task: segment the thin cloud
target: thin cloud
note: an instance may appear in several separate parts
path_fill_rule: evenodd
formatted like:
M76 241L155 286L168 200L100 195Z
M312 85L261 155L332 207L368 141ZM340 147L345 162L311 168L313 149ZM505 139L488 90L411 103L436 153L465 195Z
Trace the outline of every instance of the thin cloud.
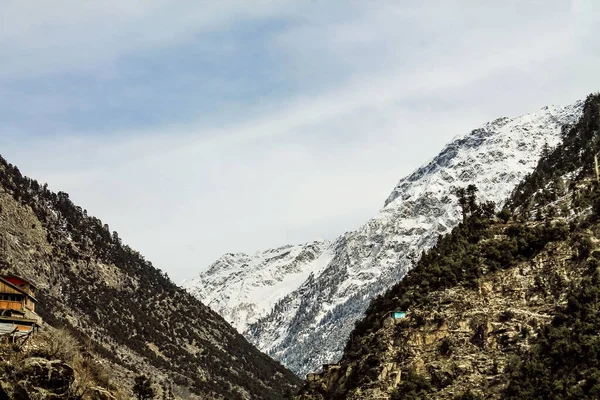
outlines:
M14 22L0 30L0 50L13 56L11 62L0 67L0 81L9 82L14 97L5 100L31 112L0 127L0 144L3 155L31 176L50 183L51 189L69 191L73 200L107 222L125 239L178 281L194 274L225 252L246 251L328 237L355 228L376 212L397 180L434 155L451 138L495 117L532 111L548 103L569 103L600 87L600 55L589 50L600 43L590 8L543 9L471 8L467 11L447 6L439 9L399 7L395 2L382 2L380 7L366 7L363 2L310 2L292 6L278 2L248 3L190 3L178 9L165 2L152 1L140 8L119 4L73 6L72 14L42 8L29 19L18 2L7 13ZM143 95L134 97L143 111L127 126L112 125L111 109L101 110L83 134L75 128L86 121L80 107L95 107L94 98L74 98L68 89L82 72L92 84L103 86L110 75L123 79L123 63L130 71L151 69L166 48L193 44L196 37L205 37L241 24L257 28L252 40L234 34L226 40L237 48L260 46L268 60L255 59L255 72L242 65L219 65L231 69L231 75L249 76L259 89L273 83L264 81L264 70L275 73L277 93L261 92L232 112L230 97L210 99L220 106L211 108L201 92L184 99L198 109L180 119L168 118L149 128L145 115L165 111L145 104ZM23 94L42 77L63 73L64 83L38 95ZM192 63L180 65L177 74L211 82L213 75L197 76ZM50 124L30 126L28 121L36 116ZM130 61L127 56L144 53L143 61ZM104 24L109 20L118 30L107 32ZM226 89L235 97L238 80ZM61 115L61 126L52 125L54 115ZM266 21L277 29L262 33ZM114 103L131 101L119 96ZM493 14L499 19L486 21Z
M224 2L202 1L181 1L176 4L162 0L151 0L140 2L127 2L112 0L97 2L84 2L73 0L62 0L50 3L28 1L13 1L3 4L0 20L0 47L3 51L3 61L0 65L0 77L21 79L38 75L80 72L93 72L101 75L115 73L114 64L131 53L161 48L191 40L196 36L210 31L226 29L234 24L249 20L283 14L291 8L288 1L228 1Z

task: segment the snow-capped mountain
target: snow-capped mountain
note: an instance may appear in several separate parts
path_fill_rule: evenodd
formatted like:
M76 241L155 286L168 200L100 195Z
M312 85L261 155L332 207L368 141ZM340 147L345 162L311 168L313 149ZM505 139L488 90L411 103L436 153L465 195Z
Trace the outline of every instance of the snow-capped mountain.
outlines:
M505 117L494 120L451 142L430 162L399 182L386 201L384 207L377 215L356 231L345 233L323 250L321 257L315 257L315 266L303 266L309 273L305 281L279 300L269 312L254 322L242 333L264 351L301 376L310 371L317 370L321 364L338 360L356 320L361 318L370 300L403 277L423 251L433 246L438 236L449 231L458 223L461 216L454 190L472 184L478 185L480 199L502 203L520 180L534 169L544 145L554 146L559 142L562 125L574 123L581 114L583 102L564 107L548 106L536 112L511 119ZM219 295L219 291L230 291L230 282L224 280L222 285L213 285L210 290L203 290L205 298ZM234 310L214 308L228 319ZM256 287L257 298L261 296L265 289ZM203 276L207 279L211 274L208 270ZM259 271L253 271L252 276L260 275Z
M331 258L331 252L325 252L329 244L326 240L313 242L294 246L290 245L264 251L249 255L244 253L226 254L213 263L208 269L192 280L183 282L182 286L197 298L221 315L240 332L244 332L249 324L266 315L280 299L296 289L306 280L311 273L317 273L328 264Z

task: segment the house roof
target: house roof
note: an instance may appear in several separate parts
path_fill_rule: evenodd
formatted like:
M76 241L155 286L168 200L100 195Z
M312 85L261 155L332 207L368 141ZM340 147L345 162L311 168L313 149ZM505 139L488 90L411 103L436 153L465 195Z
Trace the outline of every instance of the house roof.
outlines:
M32 295L26 291L10 282L11 281L6 280L4 276L0 276L0 282L2 282L5 284L18 291L29 297L36 302L37 302L36 298ZM10 276L5 276L7 277L9 277ZM29 281L26 282L30 283Z
M3 278L17 278L29 284L32 288L37 289L37 286L30 280L21 276L14 274L8 274L0 276Z

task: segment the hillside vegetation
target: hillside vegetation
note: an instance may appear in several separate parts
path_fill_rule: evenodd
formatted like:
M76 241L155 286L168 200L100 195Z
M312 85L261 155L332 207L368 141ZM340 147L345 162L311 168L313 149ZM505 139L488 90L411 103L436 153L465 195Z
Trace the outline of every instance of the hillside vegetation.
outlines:
M282 285L285 295L271 307L266 315L262 315L243 332L250 341L300 376L319 369L322 364L339 360L356 321L363 318L371 300L398 282L412 268L422 252L431 249L440 235L449 233L463 219L457 202L456 189L474 184L478 187L480 200L505 203L515 186L529 173L533 171L543 150L559 144L563 125L575 124L580 118L583 108L583 100L564 106L548 106L536 111L512 118L498 118L450 141L435 157L399 181L387 199L383 208L357 229L344 233L330 243L324 251L309 264L306 271L314 272L300 282L293 279L294 285ZM214 299L235 291L235 279L222 279L219 271L209 269L204 276L217 283L197 292ZM260 278L244 286L244 291L260 293L268 289ZM253 276L261 277L269 273L271 262L262 266L248 264ZM219 302L215 309L227 318L236 311L236 305ZM243 294L228 297L243 300Z
M252 346L219 316L172 282L140 254L123 243L120 237L97 218L88 215L86 210L73 204L66 193L49 191L48 187L22 175L17 167L0 158L0 272L20 274L38 284L38 312L50 326L65 328L82 343L88 343L92 352L110 363L116 377L124 387L131 387L135 376L145 374L153 377L166 395L179 398L274 399L286 398L295 390L298 380L293 374Z
M538 399L596 399L600 393L600 340L597 334L600 330L600 286L598 241L600 237L600 189L594 172L594 155L600 151L600 95L590 95L585 102L583 115L576 125L563 129L562 142L555 150L545 149L536 169L515 190L505 209L498 214L492 204L476 202L476 188L459 189L464 221L449 234L438 239L437 245L425 253L403 280L372 301L363 320L357 323L348 342L341 362L305 385L299 399L362 399L367 398L398 399L468 399L491 398ZM385 316L395 310L409 311L406 319L394 321Z
M3 340L0 344L0 399L23 400L27 399L86 400L121 400L130 399L128 388L117 387L107 363L92 354L72 336L66 331L45 327L37 334L25 340L21 338L14 343Z

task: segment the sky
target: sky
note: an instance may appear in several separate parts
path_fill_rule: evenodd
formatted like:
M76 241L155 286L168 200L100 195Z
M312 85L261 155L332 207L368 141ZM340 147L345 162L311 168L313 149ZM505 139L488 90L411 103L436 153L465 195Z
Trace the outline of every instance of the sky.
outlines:
M397 181L436 155L446 142L500 116L518 116L550 104L566 105L600 89L600 5L599 1L495 1L277 0L179 1L153 0L57 1L0 0L0 153L25 174L69 194L72 200L118 232L120 237L178 282L196 275L225 252L246 252L321 239L330 239L358 227L378 212Z

